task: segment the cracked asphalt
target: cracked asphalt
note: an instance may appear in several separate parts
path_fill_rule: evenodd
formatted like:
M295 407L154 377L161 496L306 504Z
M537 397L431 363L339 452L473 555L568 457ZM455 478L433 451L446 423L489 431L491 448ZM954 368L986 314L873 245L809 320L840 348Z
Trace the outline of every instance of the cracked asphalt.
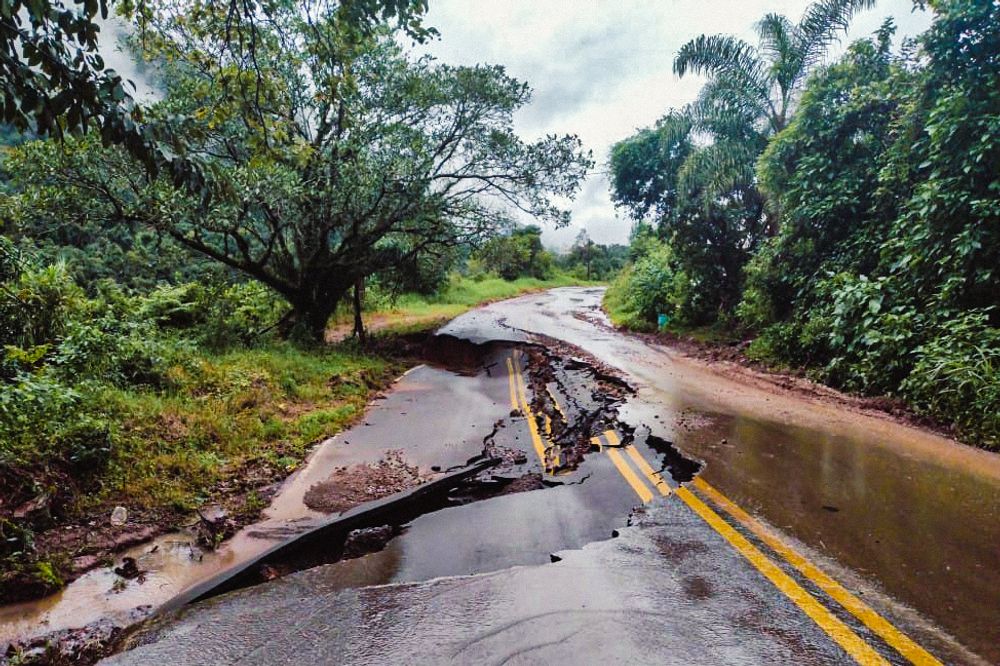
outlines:
M517 452L485 484L537 477L541 482L520 492L455 493L454 501L417 516L380 550L357 558L321 565L192 605L156 621L133 638L131 649L107 660L115 664L445 663L812 664L847 663L991 663L989 650L953 637L983 620L973 613L948 627L904 586L886 586L893 577L855 566L840 550L846 528L837 524L812 532L799 530L772 508L798 499L774 489L755 490L753 469L776 458L720 459L712 447L739 441L751 418L772 420L771 438L783 444L782 433L822 428L845 437L873 430L888 438L886 425L826 415L830 407L791 400L749 406L755 389L721 381L699 381L701 370L681 364L669 352L609 329L598 312L600 290L571 287L503 302L468 313L442 329L443 335L484 345L469 365L416 368L371 409L366 422L334 439L317 454L354 463L385 449L397 449L423 468L449 468L486 451ZM600 378L609 368L635 389L629 393ZM810 525L830 509L798 508ZM724 463L738 470L712 471Z

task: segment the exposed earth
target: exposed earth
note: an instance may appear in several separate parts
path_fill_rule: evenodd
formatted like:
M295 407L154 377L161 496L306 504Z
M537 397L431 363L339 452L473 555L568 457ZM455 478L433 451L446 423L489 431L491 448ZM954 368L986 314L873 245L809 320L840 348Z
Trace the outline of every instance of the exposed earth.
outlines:
M429 363L413 368L372 404L362 423L319 446L306 466L279 488L262 521L239 531L216 551L201 551L190 536L169 535L122 553L142 575L129 578L99 567L53 598L6 609L0 615L1 637L17 642L8 658L45 661L51 640L83 663L117 650L108 663L556 663L995 663L1000 660L1000 546L1000 459L827 390L704 359L610 328L600 309L600 288L564 288L489 305L461 316L443 328L426 353ZM238 569L258 583L217 583Z

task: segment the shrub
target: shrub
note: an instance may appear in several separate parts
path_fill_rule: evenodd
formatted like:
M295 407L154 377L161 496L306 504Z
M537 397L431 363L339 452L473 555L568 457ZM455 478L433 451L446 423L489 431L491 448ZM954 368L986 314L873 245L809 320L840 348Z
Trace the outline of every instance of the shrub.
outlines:
M915 350L916 362L911 373L901 385L901 390L919 412L939 419L953 421L962 436L984 447L994 449L1000 447L1000 329L989 326L987 311L978 310L964 313L941 323L938 333Z

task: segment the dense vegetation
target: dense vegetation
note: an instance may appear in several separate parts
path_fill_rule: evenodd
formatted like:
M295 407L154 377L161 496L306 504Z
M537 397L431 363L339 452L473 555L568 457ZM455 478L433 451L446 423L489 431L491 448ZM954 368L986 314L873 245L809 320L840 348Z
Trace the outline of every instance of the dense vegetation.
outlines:
M132 523L167 528L206 502L234 502L249 515L262 507L257 490L295 469L310 446L356 419L370 395L393 378L404 361L386 336L367 346L340 336L339 322L362 309L390 312L399 329L423 329L480 302L585 278L587 267L607 249L591 244L585 257L557 258L541 247L540 227L515 224L518 214L559 225L568 217L553 201L572 197L590 160L573 135L525 142L512 130L512 114L530 99L531 90L496 66L452 67L409 55L396 41L399 32L419 39L432 32L419 22L426 3L407 0L364 0L348 3L119 3L138 27L130 48L157 76L159 100L142 108L123 95L120 76L104 68L96 49L96 18L106 3L18 3L0 22L44 49L52 67L33 72L15 67L21 55L35 65L32 47L22 55L10 39L0 53L5 110L0 161L0 597L28 596L60 586L74 554L48 547L53 526L92 523L106 529L109 508L128 506ZM65 39L81 39L74 80L65 78L74 58Z
M678 72L697 63L711 78L698 102L615 146L612 157L613 195L640 223L634 233L631 265L608 294L608 305L620 323L650 327L663 312L681 327L710 325L754 337L747 355L769 362L808 368L818 379L852 391L902 398L920 413L954 425L965 440L987 447L1000 447L1000 138L1000 5L972 0L931 1L934 17L931 29L894 55L889 44L894 30L888 22L873 38L857 42L835 63L816 67L816 57L793 61L813 73L797 72L779 94L761 96L775 116L761 115L752 97L764 90L758 75L784 75L781 45L803 40L803 27L838 3L845 12L828 24L829 34L847 25L852 3L816 2L797 27L782 17L768 16L759 23L761 44L758 50L723 37L697 39L678 56ZM756 224L729 224L738 232L713 244L720 264L733 269L722 274L691 252L691 226L704 235L723 228L725 220L754 220ZM727 155L705 180L693 160L709 150ZM742 131L749 154L728 149L732 131ZM712 142L696 148L690 128L699 128ZM764 203L750 218L745 213L750 201ZM801 84L801 96L783 94ZM689 202L705 195L698 210ZM712 125L725 117L724 132Z

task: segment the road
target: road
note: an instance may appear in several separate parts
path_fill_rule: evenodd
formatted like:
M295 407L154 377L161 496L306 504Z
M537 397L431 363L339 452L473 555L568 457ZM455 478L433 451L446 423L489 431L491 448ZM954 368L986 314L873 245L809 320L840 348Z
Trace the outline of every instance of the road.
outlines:
M364 423L325 444L271 510L270 521L299 517L304 491L334 467L372 459L392 448L425 471L451 468L484 451L507 459L500 473L407 521L380 550L310 568L187 607L140 632L135 647L108 660L119 664L332 663L799 663L996 663L998 651L1000 466L995 457L826 399L783 390L750 375L727 374L610 328L599 311L600 289L567 288L498 303L463 315L441 330L441 363L417 367L371 408Z

